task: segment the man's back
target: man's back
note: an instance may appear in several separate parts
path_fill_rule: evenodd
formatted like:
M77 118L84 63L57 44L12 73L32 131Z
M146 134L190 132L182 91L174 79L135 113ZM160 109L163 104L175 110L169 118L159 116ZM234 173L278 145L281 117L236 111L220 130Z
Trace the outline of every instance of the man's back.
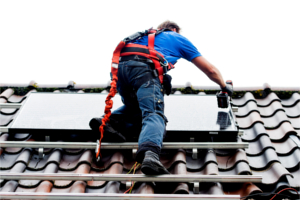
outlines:
M196 57L201 56L200 52L197 49L188 39L181 35L175 32L171 31L166 31L159 34L155 37L155 44L154 46L155 50L162 54L169 63L175 64L175 63L178 59L183 58L189 61L190 61ZM144 37L134 43L143 45L148 46L148 36L144 36Z

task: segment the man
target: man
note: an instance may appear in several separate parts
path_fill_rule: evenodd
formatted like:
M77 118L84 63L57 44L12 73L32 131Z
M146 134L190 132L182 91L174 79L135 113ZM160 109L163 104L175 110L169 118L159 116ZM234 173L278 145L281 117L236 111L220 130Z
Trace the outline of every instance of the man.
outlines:
M126 135L123 130L141 125L141 129L138 141L138 149L136 158L138 162L142 163L141 169L143 173L148 175L169 174L168 170L160 162L159 157L162 145L166 124L168 121L164 113L164 89L158 77L154 77L142 84L139 84L143 78L152 74L154 66L149 59L139 55L129 57L121 57L118 67L118 76L117 89L122 99L124 105L113 112L110 118L110 122L105 129L104 135L108 137L117 139L119 141L126 141L122 134ZM189 40L180 34L180 27L174 22L167 21L159 25L158 29L168 29L171 31L165 31L155 36L154 50L162 54L169 63L175 64L178 59L183 58L191 62L203 72L213 81L219 85L225 91L230 95L232 94L232 89L226 85L218 69L206 60ZM90 125L93 130L98 131L101 124L101 119L95 118L91 120ZM148 36L145 36L132 43L148 46Z

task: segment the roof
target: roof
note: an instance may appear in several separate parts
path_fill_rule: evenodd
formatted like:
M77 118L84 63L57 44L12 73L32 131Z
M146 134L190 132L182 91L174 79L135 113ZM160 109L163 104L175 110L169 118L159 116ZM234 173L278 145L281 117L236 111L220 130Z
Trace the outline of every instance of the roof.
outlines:
M265 195L271 198L273 194L285 189L278 197L283 198L299 198L295 191L287 188L291 188L300 191L300 97L299 90L286 91L282 90L275 92L268 87L260 90L252 91L243 89L235 93L235 97L232 101L233 105L239 108L235 115L239 128L245 132L238 140L249 143L249 148L236 150L206 149L199 150L197 159L193 159L193 154L191 150L180 149L163 151L161 161L172 174L185 176L190 175L262 175L262 183L253 183L245 181L241 183L207 182L200 182L199 195L238 195L256 199ZM81 174L100 174L104 175L117 174L127 174L135 163L131 151L114 149L108 150L102 150L103 158L97 163L94 158L96 153L90 149L68 149L54 148L44 149L45 158L39 159L39 149L29 148L8 148L0 148L0 174L17 173L26 174L30 173ZM0 180L0 195L9 192L19 194L24 192L60 194L61 195L73 193L123 194L126 190L126 181L112 181L57 180L53 181L46 178L42 180ZM194 196L193 183L185 182L154 182L137 181L132 190L132 194L141 194L145 196L149 194L164 194L174 198L177 194L189 194L189 198ZM24 103L29 93L37 88L31 87L5 87L0 96L0 103ZM5 131L0 133L0 141L37 141L41 139L27 133L18 133L12 136ZM0 114L0 127L8 127L18 112L18 108L2 108ZM43 89L51 92L90 92L92 89L84 88L76 88L72 87L62 87L58 90ZM175 90L173 95L181 91L185 93L194 93L199 92L200 96L211 91L215 94L215 90L195 89L190 87ZM105 92L107 88L93 89L97 92ZM136 174L141 174L140 167L136 167ZM55 138L55 139L63 142L64 138Z

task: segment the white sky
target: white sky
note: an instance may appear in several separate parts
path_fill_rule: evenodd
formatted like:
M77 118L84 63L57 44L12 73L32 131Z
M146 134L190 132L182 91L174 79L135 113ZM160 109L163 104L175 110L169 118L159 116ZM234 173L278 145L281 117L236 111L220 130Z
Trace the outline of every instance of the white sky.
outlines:
M162 21L169 20L177 22L182 29L182 35L186 36L198 49L202 55L220 70L225 80L232 79L234 86L261 86L268 82L271 86L294 87L299 87L300 52L300 0L253 0L249 1L239 0L159 0L143 1L121 0L117 1L59 0L44 1L40 0L32 1L22 0L18 1L0 1L0 83L28 83L33 79L39 84L67 84L71 79L78 84L102 84L108 82L112 53L117 44L125 37L137 31L141 31L152 27L156 28ZM215 86L205 75L189 62L181 59L170 73L173 77L173 85L184 85L189 81L195 86Z

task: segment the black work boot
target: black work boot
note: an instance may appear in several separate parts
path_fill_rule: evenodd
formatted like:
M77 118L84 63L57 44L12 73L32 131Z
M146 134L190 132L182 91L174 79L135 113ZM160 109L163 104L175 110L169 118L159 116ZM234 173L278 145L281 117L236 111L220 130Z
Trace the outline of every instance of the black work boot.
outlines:
M104 127L104 132L103 141L106 142L125 142L126 140L124 136L113 128L109 122L106 122L106 124ZM90 120L89 125L91 129L95 132L100 134L99 126L100 127L102 123L102 118L94 118Z
M149 150L145 152L145 156L143 161L142 164L141 170L144 174L149 175L155 175L170 174L167 169L163 166L159 159L159 155Z

